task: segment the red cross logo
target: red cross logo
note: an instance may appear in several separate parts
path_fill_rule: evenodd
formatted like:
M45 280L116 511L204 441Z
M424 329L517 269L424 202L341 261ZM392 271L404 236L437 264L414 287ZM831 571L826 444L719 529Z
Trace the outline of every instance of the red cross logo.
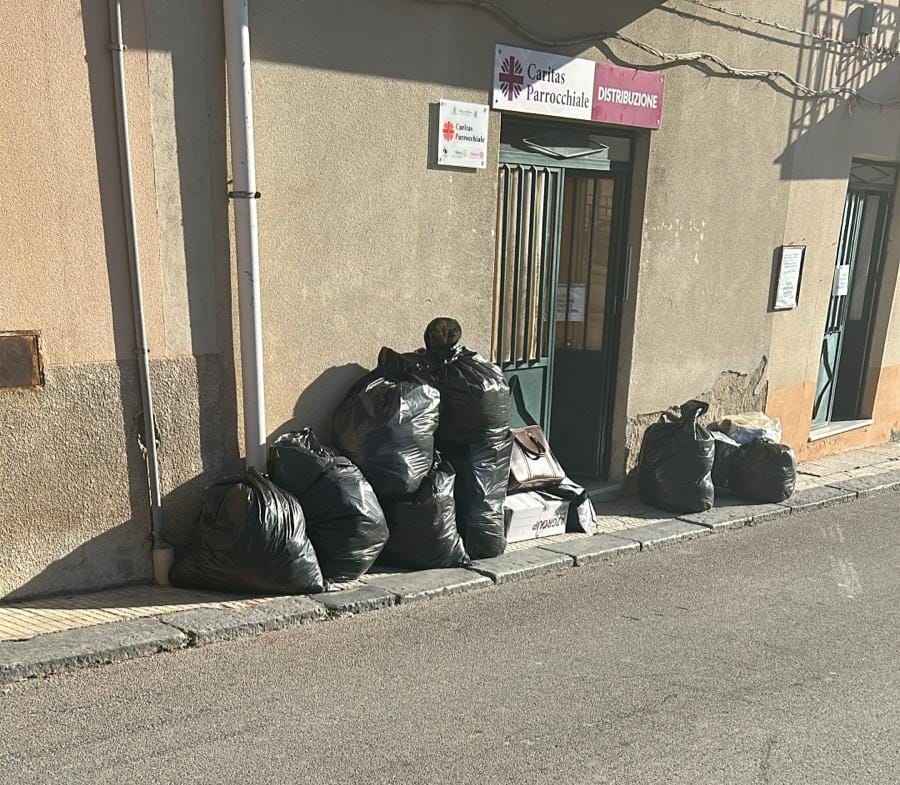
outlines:
M443 127L442 132L444 139L448 142L452 141L455 136L455 128L453 122L448 120L445 123Z
M501 89L507 100L515 100L522 91L524 83L523 69L521 64L516 57L509 55L503 61L500 69L499 80L501 85Z

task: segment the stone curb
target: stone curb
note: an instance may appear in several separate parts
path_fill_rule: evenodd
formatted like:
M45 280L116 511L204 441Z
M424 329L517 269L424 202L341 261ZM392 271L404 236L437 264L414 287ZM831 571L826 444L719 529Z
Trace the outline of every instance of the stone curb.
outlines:
M56 673L67 670L115 662L181 648L189 644L189 638L180 631L154 618L141 618L42 635L23 641L0 642L0 684Z
M399 604L406 604L440 596L454 595L490 586L493 582L488 578L465 568L443 568L438 569L401 573L376 577L366 582L366 586L375 587L395 595Z
M439 569L374 576L363 585L345 591L273 599L245 609L201 608L149 618L133 619L43 635L24 641L0 641L0 684L205 644L211 642L249 636L340 615L356 614L484 588L593 563L787 515L797 512L834 506L864 496L900 490L900 470L798 491L791 499L777 505L738 505L721 507L702 513L653 523L608 534L602 533L473 562L468 568Z
M778 504L727 504L704 512L679 516L679 520L709 528L714 531L720 531L724 529L733 529L756 524L782 516L791 514L791 508Z
M244 609L214 608L201 608L173 613L158 617L161 622L178 630L186 636L192 646L263 633L310 621L320 620L326 617L325 606L303 595L272 600Z
M327 612L337 615L355 614L382 609L396 605L398 599L396 594L374 585L365 585L360 587L334 592L327 592L313 595L309 598L323 605Z
M564 570L573 566L575 560L570 556L537 547L529 550L506 553L496 557L473 561L469 569L487 577L496 584L501 584L521 580L542 574Z
M636 552L640 550L640 542L625 538L625 531L621 535L599 534L581 539L547 545L541 545L538 549L566 555L572 558L576 566L582 566L592 563L612 559L629 552Z
M828 507L854 500L857 496L856 492L851 492L827 486L818 486L797 492L789 499L779 504L790 509L791 513Z
M886 492L900 490L900 471L893 471L884 473L829 483L829 487L854 493L860 498Z
M674 519L669 521L660 521L624 530L616 536L639 543L641 550L646 550L687 540L692 539L712 533L712 529L708 527L694 524L683 520Z

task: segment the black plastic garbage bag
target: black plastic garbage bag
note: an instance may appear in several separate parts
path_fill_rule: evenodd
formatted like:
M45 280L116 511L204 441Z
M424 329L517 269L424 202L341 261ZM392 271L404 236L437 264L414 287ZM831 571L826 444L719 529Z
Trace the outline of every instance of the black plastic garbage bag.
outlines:
M705 402L691 400L682 405L678 416L666 412L659 422L650 426L645 432L639 458L638 479L639 496L644 503L674 512L700 512L710 509L714 502L714 491L711 475L715 453L714 441L709 431L697 422L709 407Z
M439 359L428 351L423 355L429 358L433 382L440 392L441 399L440 420L437 432L438 439L462 443L475 443L481 441L486 435L504 438L512 439L509 433L510 407L509 387L500 368L471 349L459 346L444 359Z
M497 556L505 550L506 544L503 507L509 479L509 464L513 439L509 427L509 389L501 370L475 352L462 346L438 344L433 340L432 329L437 321L456 324L457 336L461 333L455 320L434 320L426 331L426 350L423 354L427 358L433 381L441 395L440 420L436 435L436 448L452 465L456 473L456 490L455 494L457 523L468 553L473 559Z
M456 525L454 497L455 474L448 462L441 462L426 479L412 498L386 507L385 513L390 531L388 541L379 558L380 563L410 569L426 569L465 566L469 561Z
M294 494L303 508L309 536L316 550L323 575L329 580L346 581L355 579L366 572L380 553L388 538L388 531L383 512L372 488L357 467L348 459L321 445L312 430L308 428L299 432L287 433L278 438L271 448L269 458L269 474L276 484Z
M223 479L206 487L199 519L185 548L177 550L170 574L171 584L180 587L255 593L294 594L317 593L326 588L313 545L307 535L303 513L296 499L253 470L249 470L245 475Z
M506 541L503 504L505 500L508 481L511 440L499 437L492 437L473 444L460 444L438 441L439 447L456 472L455 497L457 527L462 537L467 552L472 559L488 558L502 554L506 547Z
M733 474L731 486L733 494L740 499L749 501L775 503L788 499L793 493L796 480L796 462L793 450L785 445L762 439L757 439L741 446Z
M384 346L379 355L378 367L361 379L352 387L334 413L333 432L335 447L358 466L383 503L404 499L414 494L430 471L434 458L434 438L438 423L440 396L437 390L417 375L415 363L407 361L403 356Z
M715 441L715 457L711 476L714 487L717 492L730 492L734 471L739 458L741 446L730 437L723 433L714 430L710 432Z

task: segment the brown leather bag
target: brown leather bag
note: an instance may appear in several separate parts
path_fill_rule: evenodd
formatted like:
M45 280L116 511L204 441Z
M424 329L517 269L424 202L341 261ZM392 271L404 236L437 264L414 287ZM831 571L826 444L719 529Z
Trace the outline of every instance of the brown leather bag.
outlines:
M510 461L510 490L530 490L553 487L565 480L566 475L561 465L551 451L545 435L539 425L530 425L525 427L510 429L514 439Z

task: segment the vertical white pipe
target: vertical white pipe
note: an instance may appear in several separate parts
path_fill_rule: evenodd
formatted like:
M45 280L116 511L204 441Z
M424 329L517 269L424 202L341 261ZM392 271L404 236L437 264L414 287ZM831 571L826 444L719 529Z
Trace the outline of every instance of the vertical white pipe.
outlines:
M122 28L121 6L119 0L109 0L110 27L115 99L127 246L129 262L137 362L143 412L144 436L148 477L152 538L154 577L158 583L168 584L168 567L171 551L164 538L159 469L155 433L155 419L150 380L149 351L146 332L136 221L124 64L124 44Z
M231 194L233 202L237 260L243 402L246 466L264 472L266 468L266 433L260 296L255 164L250 59L248 0L223 0L228 101L233 184Z

